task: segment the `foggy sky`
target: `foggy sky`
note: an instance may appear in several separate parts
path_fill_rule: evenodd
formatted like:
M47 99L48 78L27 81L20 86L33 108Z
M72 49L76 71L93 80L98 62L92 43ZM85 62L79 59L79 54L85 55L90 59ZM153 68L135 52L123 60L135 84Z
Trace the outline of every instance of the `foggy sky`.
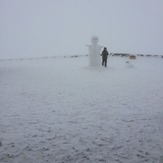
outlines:
M99 44L108 48L109 52L118 52L138 54L163 54L163 0L0 0L0 59L13 58L48 56L65 55L86 54L88 53L88 49L85 45L90 44L90 39L92 35L97 35L99 38Z

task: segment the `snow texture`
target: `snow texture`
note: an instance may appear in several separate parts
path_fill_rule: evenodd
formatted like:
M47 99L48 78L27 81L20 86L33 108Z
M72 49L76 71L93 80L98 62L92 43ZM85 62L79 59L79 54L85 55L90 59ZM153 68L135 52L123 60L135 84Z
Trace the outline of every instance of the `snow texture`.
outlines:
M32 60L24 60L0 61L0 163L83 163L157 163L163 154L163 77L162 73L163 67L163 59L159 58L138 58L126 63L127 58L119 57L108 57L108 67L88 67L88 57L78 57L74 58L64 58Z

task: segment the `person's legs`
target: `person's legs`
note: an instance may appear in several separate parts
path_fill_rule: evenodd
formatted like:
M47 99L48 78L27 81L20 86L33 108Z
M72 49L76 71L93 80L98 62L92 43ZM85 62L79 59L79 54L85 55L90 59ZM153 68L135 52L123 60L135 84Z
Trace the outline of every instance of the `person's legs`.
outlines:
M104 67L104 59L102 59L102 64Z
M107 59L105 59L105 67L107 67Z

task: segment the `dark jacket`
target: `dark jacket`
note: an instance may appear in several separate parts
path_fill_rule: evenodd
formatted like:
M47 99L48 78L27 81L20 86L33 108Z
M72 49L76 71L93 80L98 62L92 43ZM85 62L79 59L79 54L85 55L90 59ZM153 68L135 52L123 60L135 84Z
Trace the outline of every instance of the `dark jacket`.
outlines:
M107 59L108 55L108 52L105 48L102 52L102 57L103 59Z

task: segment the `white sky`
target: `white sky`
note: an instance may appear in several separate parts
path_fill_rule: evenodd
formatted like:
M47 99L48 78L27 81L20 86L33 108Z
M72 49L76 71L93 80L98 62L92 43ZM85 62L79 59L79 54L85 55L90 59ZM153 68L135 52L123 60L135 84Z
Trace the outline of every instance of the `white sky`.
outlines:
M85 45L90 43L90 39L92 35L97 35L99 38L99 44L107 47L110 52L138 53L151 54L163 54L163 0L0 0L0 59L9 58L31 57L48 56L63 55L86 54L89 52Z

